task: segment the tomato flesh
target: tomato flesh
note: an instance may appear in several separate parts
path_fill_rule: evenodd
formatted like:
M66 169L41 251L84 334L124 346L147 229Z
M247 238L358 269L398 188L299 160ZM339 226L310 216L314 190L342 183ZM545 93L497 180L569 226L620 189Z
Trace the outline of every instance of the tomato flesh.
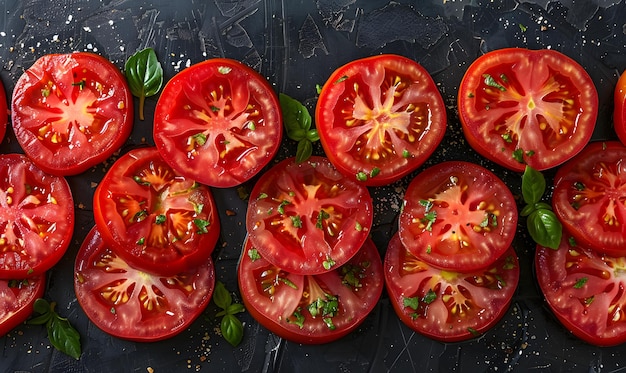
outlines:
M583 67L568 57L554 50L529 50L521 48L507 48L487 53L478 58L466 72L459 87L458 104L459 114L464 133L470 145L483 156L503 166L516 171L523 171L526 164L538 170L545 170L561 164L579 152L592 137L598 111L598 95L593 82Z
M23 154L2 154L0 158L0 278L16 279L41 275L59 261L68 248L74 230L74 206L70 188L64 177L49 175L40 169Z
M116 337L141 342L161 340L172 337L186 329L202 312L211 299L215 283L214 265L210 256L196 263L196 267L173 276L163 276L155 275L133 268L105 243L95 226L86 237L76 257L74 285L77 300L90 320L103 331Z
M282 115L277 97L268 82L254 70L236 61L227 59L210 59L187 68L175 76L166 84L160 97L155 111L154 134L155 144L171 167L181 174L205 184L217 187L233 187L250 179L269 163L278 150L282 136Z
M316 275L301 275L288 272L272 264L263 258L248 239L245 243L238 269L238 278L243 300L247 310L262 325L277 335L294 342L308 344L326 343L341 338L359 326L376 305L382 293L383 286L382 262L376 247L371 240L367 240L361 249L345 264L329 272Z
M582 245L612 256L620 257L626 255L626 207L623 202L626 198L626 175L624 175L624 164L626 160L626 147L617 141L590 143L582 152L561 167L556 174L552 202L555 213L569 233Z
M9 279L11 280L0 279L0 337L4 336L14 328L26 320L33 312L33 305L36 299L42 297L45 289L45 276L40 276L22 280Z
M12 106L12 122L16 137L25 153L44 171L59 175L72 175L80 173L108 158L126 141L132 129L133 119L133 99L124 77L114 64L100 56L86 51L67 54L49 54L38 59L18 80L13 93Z
M338 172L326 158L314 156L299 164L292 157L279 163L262 175L255 185L250 195L246 220L247 231L253 244L267 260L287 271L300 274L318 274L345 263L356 253L368 237L373 222L373 207L371 197L366 187Z
M436 268L421 260L404 247L397 233L392 238L387 249L384 264L385 284L395 311L401 320L412 329L430 338L446 342L454 342L470 339L484 333L496 324L507 311L518 284L520 274L517 256L511 247L491 265L481 270L464 273Z
M219 236L220 222L212 194L208 187L178 174L163 160L156 148L137 148L119 158L105 175L94 193L94 217L97 225L107 243L113 247L122 258L135 268L162 275L173 275L193 267L212 252Z
M517 207L513 196L506 185L493 173L481 166L463 161L448 161L430 167L419 174L409 184L404 197L404 207L399 218L399 234L404 246L423 261L437 267L458 271L471 271L488 266L505 252L511 245L516 231L517 219Z
M397 180L419 167L432 154L443 138L446 127L446 109L442 98L434 82L426 70L413 60L398 55L381 55L353 61L335 70L322 88L318 101L315 118L321 142L329 159L347 177L360 180L367 185L385 185Z

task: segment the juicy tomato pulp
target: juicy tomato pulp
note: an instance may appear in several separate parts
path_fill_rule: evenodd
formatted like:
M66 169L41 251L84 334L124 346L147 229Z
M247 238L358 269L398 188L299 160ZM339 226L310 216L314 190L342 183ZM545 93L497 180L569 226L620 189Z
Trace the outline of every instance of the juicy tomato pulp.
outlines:
M41 170L25 156L20 154L0 154L0 278L19 279L42 274L60 260L70 243L74 227L74 206L70 187L63 177L50 175Z
M518 284L520 273L517 256L511 247L501 257L488 267L477 271L463 273L436 268L419 259L404 247L397 233L389 243L384 262L385 283L393 306L397 314L404 323L415 331L434 339L447 342L466 340L480 335L496 324L507 311Z
M218 239L220 228L219 219L214 200L208 187L180 175L170 168L162 158L156 148L138 148L119 158L105 175L94 193L94 216L96 223L106 242L126 261L135 268L160 275L173 275L193 267L210 255Z
M250 179L269 163L278 150L282 136L282 114L277 96L267 81L255 71L237 61L226 59L210 59L187 68L172 78L165 86L156 105L154 127L154 142L166 161L181 174L210 186L221 187L233 187Z
M583 246L592 248L600 252L617 257L626 256L626 207L623 202L626 197L626 176L624 172L624 165L626 161L626 147L618 141L591 143L579 154L560 168L555 177L555 184L552 201L554 211L569 233Z
M517 207L513 195L504 183L493 173L479 165L460 161L448 161L430 167L419 174L409 184L404 197L404 207L399 218L399 234L404 246L417 257L433 266L458 271L472 271L489 265L501 256L511 245L516 231L517 219Z
M565 234L557 251L539 246L536 250L535 262L537 279L549 306L564 326L576 336L589 343L601 346L611 346L626 342L626 283L626 257L610 257L578 245L572 246Z
M44 171L59 175L71 175L80 173L108 158L126 141L132 129L133 119L133 99L124 77L116 66L101 56L85 52L78 52L69 54L51 54L40 58L18 79L13 93L12 108L12 122L16 137L25 153Z
M367 185L385 185L397 180L423 164L441 142L446 128L446 109L442 98L434 82L426 70L414 61L397 55L381 55L353 61L337 69L330 77L320 92L315 117L320 139L327 155L336 168L349 178L360 180Z
M8 109L7 105L6 94L3 86L0 82L0 142L2 142L4 138L6 132L6 128L8 123Z
M459 87L458 108L463 130L469 144L481 155L503 166L516 171L523 171L526 164L538 170L545 170L561 164L579 152L591 138L595 125L598 108L598 95L593 82L582 66L566 56L553 50L530 50L519 48L507 48L487 53L475 60L465 74Z
M243 300L247 310L262 325L280 337L299 343L313 344L326 343L341 338L359 326L375 306L381 295L383 287L382 261L373 242L368 239L358 253L343 265L323 274L313 275L300 275L288 272L272 264L261 256L248 239L245 243L238 269L238 278Z
M45 276L39 276L21 280L12 279L8 280L0 279L0 337L2 337L14 328L26 320L33 312L33 305L36 299L42 297L45 289Z
M194 268L169 277L150 274L132 267L103 241L96 226L88 234L76 257L74 285L77 300L86 314L93 323L107 333L117 337L135 341L156 341L171 337L186 329L206 307L211 298L215 283L214 266L210 256L198 261Z
M614 113L613 118L615 131L618 137L623 144L626 145L626 73L622 73L616 85L614 93Z
M301 274L318 274L346 263L362 246L369 234L373 219L373 207L371 197L366 187L342 175L326 158L314 156L303 162L297 164L294 158L289 158L276 165L262 175L255 185L250 195L246 220L247 229L251 242L267 260L286 271Z

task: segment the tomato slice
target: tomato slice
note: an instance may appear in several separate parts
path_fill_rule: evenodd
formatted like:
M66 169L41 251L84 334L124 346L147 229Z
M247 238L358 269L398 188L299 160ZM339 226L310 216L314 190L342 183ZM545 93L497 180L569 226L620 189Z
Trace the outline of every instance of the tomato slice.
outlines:
M626 73L622 73L616 85L614 93L614 113L613 118L615 131L619 139L622 143L626 145Z
M126 84L126 80L116 66L101 56L86 52L76 52L68 54L52 54L41 57L20 77L15 86L12 102L12 122L16 137L25 153L44 171L59 175L71 175L80 173L110 157L127 139L132 129L134 115L132 95Z
M315 117L320 139L326 154L339 171L348 177L362 181L365 185L385 185L397 180L419 167L435 150L443 138L446 127L446 109L442 98L432 78L424 68L413 60L397 55L384 54L353 61L335 70L322 88L318 100Z
M6 129L8 122L8 110L5 89L0 81L0 142L2 142L6 133Z
M626 257L610 257L571 242L565 234L557 250L537 246L535 257L535 266L537 279L549 307L564 326L577 337L589 343L600 346L612 346L626 342L626 280L623 275L626 271Z
M173 77L163 89L155 110L154 141L166 161L181 174L205 184L217 187L233 187L250 179L269 163L278 150L282 136L282 116L277 96L267 81L254 70L236 61L228 59L210 59L187 68Z
M50 175L41 170L26 156L19 154L2 154L0 158L0 278L17 279L41 275L59 261L68 248L74 230L74 206L70 187L63 177Z
M374 243L368 239L358 253L343 265L323 274L311 275L301 275L288 272L266 261L248 238L245 242L238 269L238 279L243 301L248 311L259 323L277 335L293 342L308 344L322 344L339 339L357 328L377 304L383 289L382 261Z
M97 225L107 243L127 262L135 268L161 275L173 275L194 267L212 253L219 236L220 228L219 218L213 197L208 187L188 178L179 175L165 163L155 147L134 149L118 159L104 176L94 193L94 217Z
M373 205L371 197L366 187L342 175L325 157L313 156L303 163L297 163L294 158L285 159L262 175L255 185L250 195L246 219L246 226L252 243L266 259L286 271L299 274L318 274L345 263L358 251L368 236L373 222Z
M399 234L404 246L416 256L430 265L454 271L471 271L488 266L501 256L511 246L516 230L518 216L516 203L512 194L505 184L493 173L479 165L461 161L448 161L430 167L416 176L407 187L404 198L404 207L399 218Z
M479 154L511 170L523 171L526 164L538 170L545 170L561 164L579 152L592 137L598 111L598 95L592 80L582 66L562 53L552 50L531 50L520 48L506 48L487 53L479 57L466 72L459 87L458 102L459 114L463 130L468 142Z
M568 232L583 246L592 248L606 254L617 257L626 256L626 207L623 202L626 197L626 176L623 171L626 160L626 147L618 141L591 143L579 154L560 168L555 177L555 184L552 201L554 212Z
M415 256L403 246L397 233L391 238L384 261L385 284L395 311L401 320L412 329L432 339L447 342L455 342L470 339L486 332L498 322L507 311L518 284L520 273L518 260L515 252L511 246L501 257L488 267L480 270L464 273L433 267Z
M136 341L157 341L172 337L184 330L203 312L211 298L215 283L214 265L210 256L198 261L193 269L171 276L159 276L136 269L123 260L116 252L106 244L96 226L88 234L76 256L74 286L77 299L81 307L90 320L103 331L116 337Z
M33 311L33 305L36 299L42 297L45 289L45 276L37 276L22 280L10 279L0 279L0 337L4 336L14 328L29 318Z

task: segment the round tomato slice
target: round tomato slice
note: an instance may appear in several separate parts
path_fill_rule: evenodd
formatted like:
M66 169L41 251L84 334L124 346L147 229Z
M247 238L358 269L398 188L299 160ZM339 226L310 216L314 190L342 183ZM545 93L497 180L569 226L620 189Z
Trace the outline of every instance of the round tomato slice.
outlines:
M415 255L430 265L454 271L471 271L488 266L498 258L511 246L516 230L518 216L516 203L512 194L505 184L493 173L481 166L463 161L448 161L433 166L418 174L407 187L404 198L404 207L399 218L399 234L404 246Z
M589 343L600 346L611 346L626 342L626 276L626 257L610 257L573 243L564 235L558 250L538 246L535 255L535 266L537 279L548 305L563 325L577 337Z
M619 139L622 143L626 145L626 73L622 73L616 85L614 93L614 113L613 118L615 131Z
M132 267L104 242L96 226L88 234L78 252L75 263L75 271L74 286L77 300L90 320L103 331L116 337L140 342L161 340L174 336L187 328L203 311L211 299L215 283L214 265L210 256L198 261L194 268L169 277L151 274Z
M10 280L0 279L0 338L26 320L33 312L33 306L36 299L42 297L45 289L45 278L44 275L21 280L11 279Z
M106 242L126 261L135 268L160 275L173 275L194 267L212 253L219 236L220 228L219 218L213 197L208 187L188 178L179 175L162 159L156 148L137 148L119 158L105 175L94 193L94 215L95 221Z
M358 253L345 264L326 273L315 275L300 275L288 272L266 261L248 238L245 243L238 269L238 279L243 301L248 311L259 323L277 335L293 342L308 344L319 344L336 340L346 335L358 327L377 304L383 289L382 261L374 243L368 239Z
M42 274L56 264L61 258L68 248L74 230L74 206L71 190L66 180L62 177L48 174L41 170L26 156L19 154L0 154L0 278L26 278Z
M430 338L446 342L453 342L470 339L484 333L497 323L507 311L518 284L520 273L517 256L512 246L490 266L480 270L464 273L435 268L412 254L403 245L397 233L391 238L384 261L385 284L395 311L401 320L410 328Z
M442 98L432 78L424 68L413 60L401 56L385 54L352 61L334 71L321 90L316 109L315 119L321 142L328 157L340 172L367 185L385 185L397 180L419 167L432 154L443 138L446 127L446 109Z
M591 143L579 154L560 168L555 177L555 184L552 201L554 211L569 233L582 245L612 256L626 256L626 207L624 203L626 196L626 174L624 174L624 166L626 162L626 147L618 141Z
M278 150L282 136L282 115L277 96L267 81L254 70L236 61L228 59L210 59L187 68L173 77L164 88L156 105L154 127L154 141L166 161L181 174L210 186L221 187L233 187L250 179L269 163Z
M598 110L598 95L592 80L582 66L562 53L552 50L529 50L521 48L507 48L487 53L479 57L469 68L462 79L458 95L458 109L463 130L468 142L479 154L511 170L523 171L526 164L538 170L545 170L561 164L579 152L591 138L595 126Z
M44 171L59 175L71 175L80 173L110 157L127 139L132 129L134 115L133 110L133 99L124 77L115 65L101 56L86 52L76 52L68 54L52 54L41 57L17 81L13 94L12 105L12 122L16 137L25 153Z
M368 237L373 221L373 203L367 188L337 171L326 158L314 156L301 163L297 163L294 158L289 158L276 165L262 175L255 185L250 195L246 220L247 231L253 244L266 259L286 271L301 274L318 274L344 264L358 251Z
M2 142L4 138L6 132L6 128L8 123L8 109L7 105L6 94L3 86L0 82L0 142Z

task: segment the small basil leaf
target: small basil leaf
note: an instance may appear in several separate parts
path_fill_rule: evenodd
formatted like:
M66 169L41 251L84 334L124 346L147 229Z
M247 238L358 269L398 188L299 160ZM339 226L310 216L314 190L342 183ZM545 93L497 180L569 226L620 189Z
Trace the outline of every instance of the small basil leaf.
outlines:
M558 249L562 235L562 225L552 210L539 209L532 212L527 219L527 226L529 233L535 242L542 246L554 249Z
M538 202L533 205L533 208L538 210L541 209L548 210L552 210L552 206L550 204L543 202Z
M298 101L285 94L281 93L279 95L279 101L283 116L283 120L287 135L291 140L298 141L306 137L306 133L311 128L312 118L307 108Z
M232 297L230 293L226 288L224 284L219 280L216 284L213 294L213 300L218 307L225 310L232 304Z
M227 307L228 308L224 311L228 314L234 315L234 314L243 312L245 311L245 307L242 304L238 303L234 303Z
M39 315L39 316L32 318L27 321L27 324L36 325L43 325L47 323L52 317L52 315L49 311L44 313Z
M237 346L241 341L243 337L243 325L239 319L234 316L230 314L226 314L221 321L220 327L223 337L233 346Z
M522 209L520 213L521 216L527 216L531 214L532 212L536 210L535 206L533 205L525 205Z
M126 62L125 67L125 75L132 94L139 98L139 116L142 121L144 119L143 112L145 98L155 95L159 92L163 84L163 70L161 65L157 58L156 54L152 48L147 48L133 54Z
M303 139L298 142L295 160L297 164L298 163L301 163L309 159L312 154L313 149L312 142L307 139Z
M320 139L318 131L315 129L311 129L307 131L306 135L306 139L307 139L312 142L315 142L319 140Z
M58 350L76 359L79 359L81 354L80 335L71 325L67 319L57 316L51 318L49 322L46 324L48 332L48 337L52 345Z
M47 300L42 298L37 298L34 303L33 308L36 313L41 314L50 313L51 309L51 305L50 304Z
M546 188L546 182L544 177L542 173L538 171L527 165L523 174L522 179L522 195L524 200L526 204L533 205L541 200Z

